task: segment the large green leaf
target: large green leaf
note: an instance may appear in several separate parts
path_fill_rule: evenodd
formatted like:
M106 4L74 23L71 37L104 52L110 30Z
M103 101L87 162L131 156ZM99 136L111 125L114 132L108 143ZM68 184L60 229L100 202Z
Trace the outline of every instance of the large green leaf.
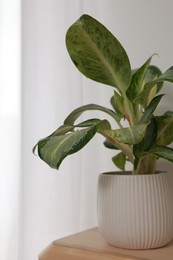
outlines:
M164 145L166 146L172 143L173 141L173 113L168 113L161 116L157 116L156 118L158 126L158 135L157 144L160 145Z
M62 162L67 156L77 152L78 151L84 147L93 137L97 131L98 127L99 127L100 123L95 125L79 131L77 131L63 135L58 136L54 136L48 137L39 141L37 145L38 147L38 154L42 160L43 160L51 167L57 169L59 169L59 167Z
M133 102L134 102L135 98L142 92L144 85L144 79L146 75L152 57L151 57L137 70L136 70L132 77L132 79L129 88L127 90L127 95L130 101Z
M151 149L147 152L145 153L148 154L149 154L157 156L157 157L162 158L169 161L173 163L173 149L169 147L163 146L157 146Z
M119 123L121 118L113 111L112 110L102 106L95 104L87 104L89 105L85 105L78 108L72 111L65 120L64 123L66 125L73 125L74 123L83 112L91 110L98 110L106 113L112 117L117 123L118 125Z
M63 125L61 126L50 135L48 137L41 140L39 142L40 143L46 139L48 140L49 138L55 136L59 136L64 135L69 132L72 132L75 127L76 126ZM33 150L32 148L34 155L35 153L35 151L38 145L38 143L33 147Z
M140 142L144 136L146 130L147 124L140 124L133 127L129 127L115 130L106 130L105 133L105 137L107 137L107 139L111 141L111 139L113 144L115 140L121 143L132 145L136 144Z
M131 72L129 60L127 55L124 49L117 39L113 35L108 29L95 19L88 15L84 15L71 26L67 32L66 37L66 46L71 58L75 65L79 70L82 73L87 77L98 82L99 82L116 87L121 91L125 91L128 87L131 79Z

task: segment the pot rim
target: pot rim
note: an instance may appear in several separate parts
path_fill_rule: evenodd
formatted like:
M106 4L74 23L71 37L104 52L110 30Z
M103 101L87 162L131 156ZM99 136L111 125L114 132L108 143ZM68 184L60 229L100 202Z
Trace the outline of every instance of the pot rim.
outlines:
M155 174L132 174L132 171L110 171L108 172L104 172L99 174L99 175L106 176L123 176L121 177L125 176L123 177L128 176L128 177L132 176L133 178L133 176L137 177L138 176L155 176L169 174L173 174L167 171L156 171Z

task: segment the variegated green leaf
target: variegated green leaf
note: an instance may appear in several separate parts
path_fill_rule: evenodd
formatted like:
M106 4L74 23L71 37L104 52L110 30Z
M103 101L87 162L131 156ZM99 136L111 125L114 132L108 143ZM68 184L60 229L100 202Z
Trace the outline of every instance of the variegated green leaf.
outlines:
M173 82L173 67L170 67L168 70L159 76L157 78L147 82L144 87L144 89L141 94L142 95L138 96L138 101L140 101L140 103L144 103L144 99L145 101L146 99L153 87L157 86L157 92L161 89L164 81ZM159 74L159 70L158 68L158 72Z
M145 111L143 115L140 120L140 123L144 123L150 120L153 115L153 114L159 103L161 99L164 95L159 95L154 98L153 99L148 106Z
M119 169L124 171L125 170L126 156L124 153L121 152L119 153L115 156L112 158L113 163L119 168Z
M62 162L67 156L77 152L78 151L84 147L93 137L97 131L98 128L100 124L95 125L82 130L73 132L68 134L57 136L48 137L39 141L37 145L38 147L38 154L42 160L46 162L50 167L57 169L59 169L59 167Z
M147 70L144 80L143 85L144 83L144 88L142 92L135 98L134 102L143 105L145 108L155 96L161 89L163 85L163 82L158 82L153 85L150 86L149 83L155 80L162 74L161 70L157 67L153 65L150 65Z
M162 73L160 69L154 65L149 65L149 66L146 73L144 80L144 82L145 84L153 80L154 80L159 77Z
M87 104L89 105L85 105L78 108L72 111L65 120L64 123L66 125L73 125L74 123L83 112L92 110L96 110L104 112L111 116L117 123L118 125L119 123L121 118L113 111L112 110L102 106L95 104Z
M155 118L153 117L151 120L150 124L148 124L144 137L141 142L133 146L133 152L136 157L138 157L139 156L141 152L149 150L153 145L155 145L157 138L157 134L158 128L157 123Z
M82 73L87 77L98 82L99 82L116 87L121 91L125 91L128 87L131 79L131 70L129 60L127 55L124 49L117 39L113 35L108 29L95 19L88 15L84 15L71 26L67 32L66 39L66 43L67 49L73 62L78 69Z
M149 150L146 154L149 154L157 156L157 157L162 158L169 161L173 163L173 149L169 147L163 146L157 146Z
M144 85L145 85L150 82L157 79L158 77L162 75L162 74L161 70L157 67L153 65L150 65L147 70L144 80ZM157 93L160 90L163 84L163 82L159 83L157 83Z
M144 136L146 130L147 124L140 124L133 127L129 127L115 130L106 130L105 132L105 136L107 136L107 139L112 140L112 143L114 143L114 140L119 142L122 143L132 145L136 144L140 142Z
M100 133L101 133L106 130L111 129L111 126L108 120L102 120L100 124L99 125L97 132Z
M123 97L119 94L117 93L119 92L114 91L114 95L111 99L111 104L114 109L116 112L121 118L124 117L125 114L124 101Z
M166 146L172 143L173 141L173 115L172 113L170 114L166 114L162 116L158 116L156 117L158 128L158 135L157 144L160 145L164 145Z
M98 119L90 119L85 121L84 121L76 125L74 126L76 127L80 127L78 128L85 127L89 127L97 124L102 122L102 120Z
M74 126L67 125L63 125L61 126L57 129L57 130L53 132L50 136L57 136L67 134L65 133L69 132L73 131L74 127Z
M71 132L72 132L75 127L76 126L63 125L61 126L50 135L46 138L49 138L55 136L65 135L66 133ZM32 150L35 155L36 148L37 150L38 142L33 148ZM45 140L45 138L39 141L40 142L43 140Z
M148 85L152 84L151 85L155 84L159 82L165 82L163 81L173 82L173 66L171 67L157 78L157 79L151 82L148 82Z
M167 71L162 74L157 78L147 83L146 84L144 88L144 91L153 88L156 84L158 85L159 83L163 83L164 81L173 82L173 66L171 67L167 70Z
M142 92L144 85L144 79L146 75L152 57L150 57L137 71L133 74L131 82L129 88L127 90L127 95L130 101L133 102L134 102L135 98Z

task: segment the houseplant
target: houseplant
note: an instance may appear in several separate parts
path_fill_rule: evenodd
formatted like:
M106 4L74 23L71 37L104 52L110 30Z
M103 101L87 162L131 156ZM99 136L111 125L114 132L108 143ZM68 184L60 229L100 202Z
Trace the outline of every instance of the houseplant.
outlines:
M110 100L112 109L96 104L90 104L82 106L76 109L69 114L62 125L49 136L41 140L34 146L34 152L37 147L39 157L52 167L58 169L64 158L82 149L94 136L97 132L105 138L104 144L107 149L115 149L115 155L112 159L113 163L122 171L118 173L107 173L99 175L98 196L98 219L100 231L108 242L117 246L129 248L152 248L162 246L169 242L173 237L173 207L171 202L172 198L172 175L169 173L160 173L156 171L156 162L159 157L167 160L173 163L173 149L169 146L173 141L173 112L169 110L158 116L155 115L155 111L164 95L159 93L163 86L164 81L173 82L173 67L169 68L166 72L162 73L159 68L151 64L152 56L139 68L132 70L130 64L129 59L124 49L117 39L98 21L88 15L84 15L68 29L66 36L66 45L70 56L74 64L82 74L91 79L100 83L113 87L113 94ZM104 112L112 118L118 129L114 129L111 122L106 119L102 120L97 118L89 119L85 121L76 123L82 113L88 110L98 110ZM125 165L128 160L134 166L131 172L125 172ZM113 218L109 216L112 208L114 209ZM108 200L102 205L103 200L108 196ZM128 188L135 193L129 195ZM118 201L114 202L112 197L116 197ZM111 191L115 195L106 194ZM109 228L103 226L107 222ZM153 202L151 206L148 205L149 201ZM128 201L128 205L124 205L125 201ZM105 211L107 219L103 217ZM118 215L120 211L124 216ZM121 223L123 219L127 224ZM159 226L161 226L161 230L157 231ZM122 181L124 186L120 187ZM128 184L124 184L126 179ZM141 227L143 222L144 228ZM115 184L115 188L111 185ZM135 185L134 189L131 185ZM132 201L128 200L132 197ZM138 202L140 210L138 210ZM149 212L150 207L152 212Z

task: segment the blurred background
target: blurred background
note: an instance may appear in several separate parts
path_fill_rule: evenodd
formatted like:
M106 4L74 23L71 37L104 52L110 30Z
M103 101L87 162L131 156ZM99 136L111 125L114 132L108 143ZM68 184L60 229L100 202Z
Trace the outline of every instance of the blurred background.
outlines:
M83 150L65 160L59 171L52 170L36 156L32 155L32 148L38 140L48 135L63 122L64 118L76 107L92 102L110 107L108 101L113 92L112 88L91 81L81 76L72 63L66 50L65 43L65 34L70 25L78 19L82 14L86 13L94 17L106 26L119 40L126 50L130 59L132 68L136 68L143 64L152 53L158 53L159 57L153 56L153 63L164 71L173 64L172 46L173 46L172 18L173 2L169 0L164 1L158 0L147 1L137 0L72 0L0 0L0 134L1 138L0 155L1 160L0 169L0 260L38 260L38 254L49 244L54 240L97 225L96 208L96 196L98 174L105 171L110 171L115 169L111 161L112 151L106 151L102 144L103 138L98 136ZM162 101L161 111L165 109L165 104L172 106L173 93L171 84L166 84L165 90L167 94ZM96 114L104 119L103 114ZM162 162L159 167L166 167Z

